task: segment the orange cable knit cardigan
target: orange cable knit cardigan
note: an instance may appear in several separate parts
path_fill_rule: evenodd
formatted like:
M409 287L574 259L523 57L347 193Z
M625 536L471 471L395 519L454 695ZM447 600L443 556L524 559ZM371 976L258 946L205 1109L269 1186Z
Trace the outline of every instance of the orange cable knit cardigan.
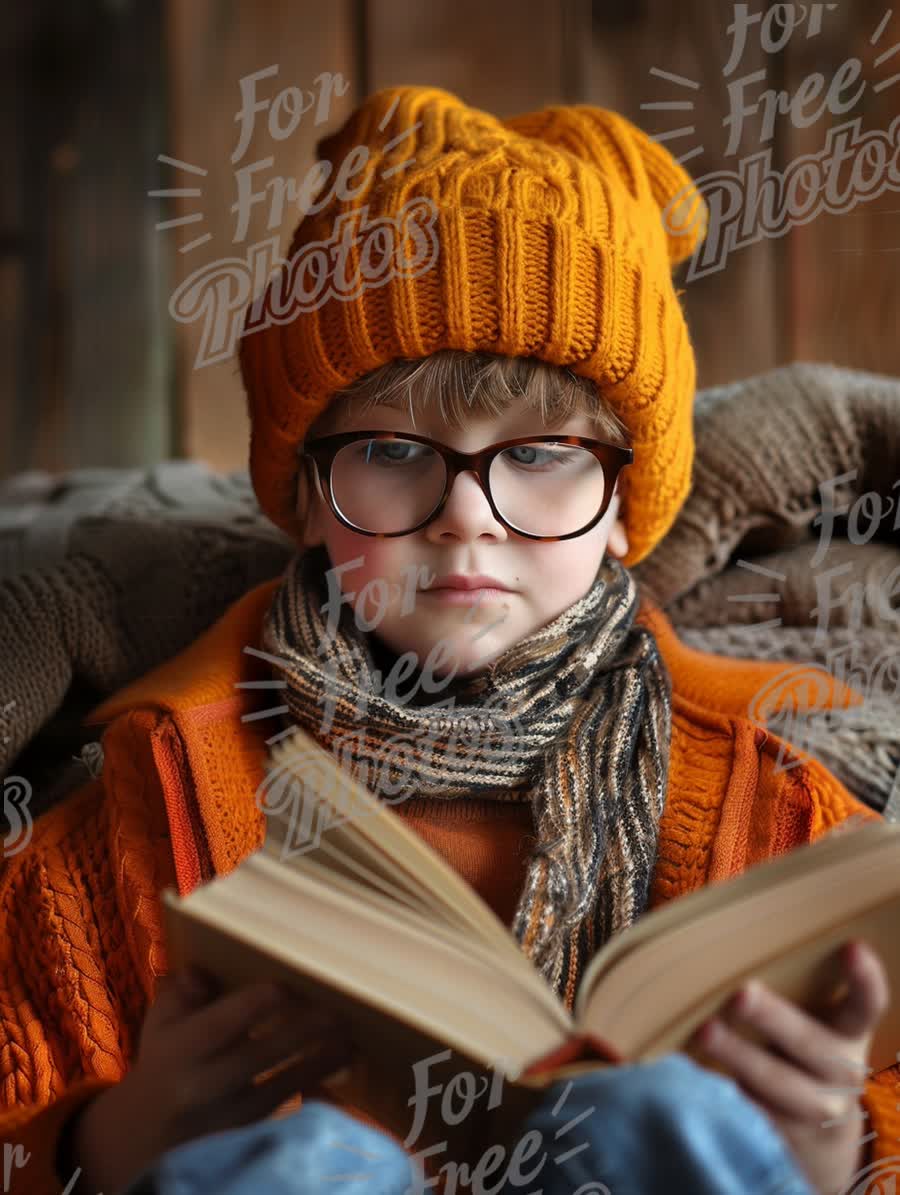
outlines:
M104 727L104 771L38 820L28 848L0 862L0 1168L6 1161L11 1195L59 1195L71 1176L56 1173L54 1162L61 1127L83 1101L122 1078L134 1053L143 1016L167 967L159 892L170 884L183 893L216 874L227 872L263 843L264 819L253 798L267 768L265 739L278 727L272 719L242 717L260 710L259 690L237 689L237 682L269 678L265 663L244 648L258 646L263 618L279 578L249 591L188 649L118 692L92 712L87 722ZM777 766L779 740L747 719L748 701L784 664L731 660L694 651L679 641L663 612L645 600L638 619L653 629L673 681L673 719L668 791L651 894L651 908L814 839L854 814L881 820L814 760L789 769ZM485 801L445 804L416 797L395 809L510 923L523 881L531 819L527 805ZM900 1153L900 1065L869 1078L864 1096L872 1162ZM845 691L833 684L832 700Z

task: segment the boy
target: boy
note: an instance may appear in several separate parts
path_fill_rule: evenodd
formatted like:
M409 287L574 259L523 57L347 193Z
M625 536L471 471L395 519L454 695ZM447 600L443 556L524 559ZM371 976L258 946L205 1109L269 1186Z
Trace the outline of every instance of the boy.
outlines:
M40 1195L59 1186L56 1158L82 1165L90 1182L112 1187L177 1141L266 1115L295 1091L308 1092L341 1061L323 1024L283 1004L273 1032L247 1042L247 1030L273 1009L241 992L199 1009L157 1003L136 1051L137 1033L166 966L157 893L170 882L182 892L236 865L262 842L263 819L254 797L264 780L266 737L300 723L358 768L378 761L383 794L489 901L569 1008L589 955L648 908L814 838L864 809L816 762L777 772L778 742L746 720L747 701L776 666L708 658L679 644L661 611L639 598L627 568L647 554L670 527L690 487L694 356L669 273L703 238L703 206L677 162L621 117L595 108L555 108L501 122L434 88L396 88L372 95L318 151L333 166L364 142L363 182L300 221L288 258L310 264L342 215L371 219L365 243L343 243L334 276L372 281L355 294L340 286L311 305L302 272L288 268L251 308L240 355L252 422L250 472L262 509L304 547L280 579L251 591L188 651L102 704L90 720L106 723L104 773L36 827L30 850L6 862L3 1021L6 1094L0 1131L36 1156L12 1178ZM847 998L826 1026L759 992L753 1019L772 1045L747 1052L722 1025L723 1046L707 1044L769 1113L821 1191L894 1151L897 1068L865 1082L866 1142L855 1101L832 1093L866 1052L886 999L881 961L864 951L849 961ZM325 1041L318 1056L251 1088L250 1079L300 1043ZM388 379L413 397L410 409L354 401ZM265 682L278 696L267 725L252 691L234 686ZM492 579L472 603L444 589L482 575ZM444 373L455 368L483 371L498 409L476 405L480 375ZM353 597L381 583L377 624ZM462 403L459 419L424 400L429 390ZM430 240L406 217L431 204ZM415 701L382 684L396 665ZM394 273L373 261L382 244L393 246ZM533 401L552 377L555 405ZM343 602L327 617L336 573Z

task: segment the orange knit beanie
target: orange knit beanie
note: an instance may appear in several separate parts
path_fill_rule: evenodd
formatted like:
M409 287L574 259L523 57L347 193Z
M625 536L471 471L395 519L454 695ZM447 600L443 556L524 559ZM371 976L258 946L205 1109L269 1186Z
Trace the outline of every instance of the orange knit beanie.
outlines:
M692 420L696 365L687 327L672 283L671 268L691 255L706 234L708 211L689 176L665 149L618 113L587 105L553 107L501 120L441 89L398 85L370 95L337 131L317 142L319 189L295 231L285 264L247 310L239 355L251 419L250 475L261 508L276 524L296 539L300 532L295 513L298 444L337 390L396 358L420 359L444 348L539 358L592 380L629 431L635 459L619 476L631 566L647 555L670 527L689 490L694 450Z

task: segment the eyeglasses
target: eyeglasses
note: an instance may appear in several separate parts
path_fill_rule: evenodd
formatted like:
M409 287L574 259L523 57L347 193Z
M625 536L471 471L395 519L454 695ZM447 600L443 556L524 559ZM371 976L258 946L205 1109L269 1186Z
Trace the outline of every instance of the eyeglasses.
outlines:
M634 450L585 437L568 435L530 436L499 442L474 453L462 453L421 435L377 430L364 430L321 437L298 448L298 455L314 467L314 477L325 500L341 524L362 534L380 537L402 536L424 528L442 512L458 472L473 471L497 520L518 535L539 540L563 540L580 536L594 527L607 511L620 470L632 462Z

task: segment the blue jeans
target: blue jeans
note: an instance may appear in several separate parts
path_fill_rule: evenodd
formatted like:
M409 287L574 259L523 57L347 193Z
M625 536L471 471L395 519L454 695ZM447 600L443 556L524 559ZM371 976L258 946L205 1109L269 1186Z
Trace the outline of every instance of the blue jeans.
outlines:
M816 1195L772 1123L732 1080L699 1066L684 1054L670 1054L655 1061L590 1072L552 1084L500 1160L483 1159L482 1182L471 1186L473 1195L627 1195ZM417 1163L394 1140L326 1102L310 1099L295 1114L191 1141L166 1153L122 1195L379 1195L413 1195L432 1190Z

